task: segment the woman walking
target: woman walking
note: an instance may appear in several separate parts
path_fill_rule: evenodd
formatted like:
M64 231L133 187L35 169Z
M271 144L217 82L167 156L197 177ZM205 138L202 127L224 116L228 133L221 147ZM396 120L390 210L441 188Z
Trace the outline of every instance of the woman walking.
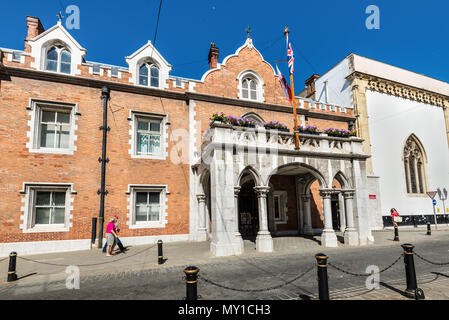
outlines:
M399 214L395 208L392 208L390 211L390 212L392 219L394 227L396 228L398 227L397 222L401 222L402 218L399 215Z
M115 217L111 219L107 226L106 231L107 248L106 252L106 256L110 256L114 255L112 254L117 236L115 222L116 222L116 218Z

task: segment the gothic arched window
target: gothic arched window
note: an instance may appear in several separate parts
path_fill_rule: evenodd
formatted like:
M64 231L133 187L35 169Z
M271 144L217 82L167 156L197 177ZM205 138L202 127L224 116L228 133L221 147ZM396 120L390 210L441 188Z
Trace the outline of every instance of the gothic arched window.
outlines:
M257 88L258 84L256 79L249 77L248 78L244 78L242 82L242 96L244 99L257 100L258 100L257 93Z
M69 74L71 73L71 54L68 50L61 46L54 46L47 51L46 58L45 70L49 71L58 72Z
M424 167L425 159L425 155L424 150L420 142L415 135L412 134L407 140L404 149L403 159L404 163L406 185L407 193L412 194L424 194L426 191L425 166Z
M149 63L145 63L140 66L139 71L139 84L141 85L154 87L158 88L159 86L159 70L157 66L153 64Z

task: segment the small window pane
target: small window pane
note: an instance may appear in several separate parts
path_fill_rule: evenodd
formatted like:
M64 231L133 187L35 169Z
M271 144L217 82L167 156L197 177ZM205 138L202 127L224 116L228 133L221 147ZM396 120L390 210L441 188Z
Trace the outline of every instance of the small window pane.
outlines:
M255 91L251 91L251 99L253 100L257 100L257 92Z
M70 74L71 72L71 64L65 63L61 63L61 73Z
M49 125L43 124L41 128L42 128L41 133L41 147L48 148L54 148L55 144L55 125Z
M67 51L63 51L61 57L61 61L67 63L71 64L71 54Z
M65 216L65 208L54 208L53 211L51 224L64 224Z
M242 97L244 98L248 98L248 96L249 94L247 89L243 89L242 92Z
M62 123L68 123L66 124L70 123L70 113L66 113L58 112L57 117L57 122Z
M111 75L114 77L118 77L118 68L114 67L111 69Z
M13 52L13 58L12 56L13 61L20 61L21 59L21 53L19 52Z
M65 149L69 148L70 136L70 127L66 126L60 126L62 127L60 132L59 132L57 136L58 138L58 142L56 147L61 148L65 148Z
M246 78L243 82L242 87L244 89L248 89L248 81Z
M136 206L136 222L142 222L147 221L147 211L148 207L146 206Z
M156 192L150 192L149 195L149 203L152 204L159 204L160 197L160 193Z
M159 213L160 209L159 205L153 205L155 206L150 206L150 212L149 221L159 221Z
M50 192L36 192L36 205L50 205Z
M100 65L96 64L94 65L93 66L93 73L95 74L99 74L100 72Z
M149 126L148 122L140 121L138 123L138 130L141 130L148 131L148 124Z
M53 205L58 206L65 206L66 193L64 192L55 192L54 194L53 201Z
M252 84L250 86L251 90L256 90L256 85L255 81L251 81L250 83Z
M144 134L138 133L137 142L137 149L138 153L142 153L146 154L149 152L148 139L148 134Z
M152 135L150 138L150 153L153 153L158 154L161 152L160 143L160 136L158 136Z
M145 192L140 192L136 193L136 204L138 205L142 205L142 204L146 205L147 203L147 193Z
M37 225L45 224L49 224L50 220L50 208L36 208L36 212L35 223Z
M48 111L43 111L42 114L42 122L49 122L54 123L55 121L56 116L56 112Z
M161 123L159 122L151 122L150 125L150 131L153 132L160 132L161 128Z

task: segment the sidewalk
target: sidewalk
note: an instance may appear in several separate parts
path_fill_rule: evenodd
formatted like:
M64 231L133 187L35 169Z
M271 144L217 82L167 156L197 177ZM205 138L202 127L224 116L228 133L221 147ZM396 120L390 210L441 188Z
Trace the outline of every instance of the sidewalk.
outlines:
M255 250L255 243L245 240L245 252L242 256L224 257L214 257L210 251L210 246L209 242L196 243L190 242L168 243L164 245L164 258L167 259L163 265L158 265L157 245L152 245L131 247L125 254L121 254L111 257L107 257L98 248L93 250L17 257L17 274L19 278L18 283L25 285L43 281L47 282L60 281L67 278L66 266L79 266L82 277L108 273L118 273L147 270L160 270L175 269L181 271L185 267L192 265L200 266L205 265L221 264L242 258L273 257L294 254L309 257L323 251L330 256L335 255L339 252L348 251L355 252L363 250L376 250L376 248L397 246L407 242L417 244L421 241L444 239L449 238L449 228L432 231L432 236L427 236L425 228L415 228L409 231L400 230L400 242L393 242L394 235L391 230L372 232L376 242L370 245L357 247L352 247L339 243L339 248L323 248L320 244L320 237L316 236L308 238L300 237L285 237L273 238L275 253L260 253ZM2 270L0 286L5 285L8 265L8 258L0 263L0 270ZM341 234L336 235L341 238Z

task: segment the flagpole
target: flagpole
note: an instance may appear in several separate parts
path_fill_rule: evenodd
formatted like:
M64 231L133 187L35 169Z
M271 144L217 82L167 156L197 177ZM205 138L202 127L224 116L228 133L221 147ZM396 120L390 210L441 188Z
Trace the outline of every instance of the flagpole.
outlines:
M299 137L297 127L298 129L298 121L296 109L296 99L295 95L294 84L293 73L290 72L291 89L292 93L292 102L294 117L294 129L296 141L295 142L295 149L299 151ZM288 39L289 30L287 26L284 30L284 34Z

